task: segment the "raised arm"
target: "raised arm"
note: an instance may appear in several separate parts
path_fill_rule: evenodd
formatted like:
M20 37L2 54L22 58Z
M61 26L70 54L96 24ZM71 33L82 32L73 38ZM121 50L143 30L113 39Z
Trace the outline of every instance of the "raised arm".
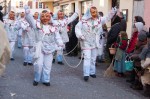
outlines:
M109 14L103 17L101 17L101 20L102 24L106 24L107 22L111 21L111 20L116 13L117 12L117 8L116 7L112 8L112 10L108 13Z
M72 22L79 16L78 11L78 10L70 17L69 17L67 22L68 24Z
M36 29L36 22L35 24L34 19L30 12L30 10L28 6L23 7L25 8L25 18L29 24L30 24L33 29Z

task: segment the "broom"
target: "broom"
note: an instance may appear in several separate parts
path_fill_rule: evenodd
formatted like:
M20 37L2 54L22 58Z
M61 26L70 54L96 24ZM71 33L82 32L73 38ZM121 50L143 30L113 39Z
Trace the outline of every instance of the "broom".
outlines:
M113 59L110 65L106 70L104 73L104 77L114 77L115 75L115 73L113 69L113 65L114 59Z

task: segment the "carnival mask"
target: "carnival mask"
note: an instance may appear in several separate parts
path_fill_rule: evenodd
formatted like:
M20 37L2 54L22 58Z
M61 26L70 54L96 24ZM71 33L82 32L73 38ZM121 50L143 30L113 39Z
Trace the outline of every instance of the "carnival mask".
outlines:
M91 7L90 11L92 18L95 18L93 19L97 18L98 14L97 9L96 7Z
M23 11L20 15L22 19L23 17L24 19L25 14Z
M42 23L45 25L47 25L49 22L51 18L49 12L45 12L47 13L42 13L40 18Z
M12 10L9 14L9 18L10 20L14 20L15 18L15 14Z
M34 18L35 20L38 19L39 13L37 12L34 13Z
M58 19L63 19L64 17L64 13L61 11L59 11L58 14Z

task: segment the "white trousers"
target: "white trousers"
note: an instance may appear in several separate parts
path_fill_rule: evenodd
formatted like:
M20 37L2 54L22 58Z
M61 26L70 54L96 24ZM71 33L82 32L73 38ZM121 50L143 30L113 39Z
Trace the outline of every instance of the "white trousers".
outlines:
M57 60L58 62L62 62L63 60L63 55L62 57L63 53L63 47L61 50L57 50Z
M10 43L10 47L11 51L10 58L15 58L13 57L15 46L15 41L11 42L8 43Z
M40 53L40 57L37 61L37 64L34 64L34 70L35 72L34 77L34 81L40 82L39 81L41 80L43 80L41 81L45 83L50 82L50 74L52 65L53 55L51 54L46 55L42 53Z
M32 63L33 53L32 52L32 48L27 47L23 47L24 57L24 62L31 63Z
M95 49L91 49L83 50L84 57L83 68L83 74L84 76L88 76L91 75L96 74L96 67L95 66L97 54L97 48L93 48Z

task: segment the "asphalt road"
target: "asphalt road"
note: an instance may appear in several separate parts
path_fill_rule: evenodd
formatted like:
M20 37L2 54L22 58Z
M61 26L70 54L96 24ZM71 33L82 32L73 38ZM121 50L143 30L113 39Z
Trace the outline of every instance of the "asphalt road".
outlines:
M39 86L34 86L32 85L33 79L33 66L23 66L23 54L22 49L20 49L16 48L15 55L15 61L11 61L8 65L6 69L5 73L0 79L0 99L148 99L141 95L141 91L137 91L133 90L128 86L131 85L125 82L126 78L116 78L118 77L112 78L107 78L103 77L103 73L107 66L106 64L99 64L97 67L97 78L90 78L88 82L83 81L82 70L82 64L77 68L71 68L66 65L58 65L57 63L53 64L51 75L51 86L47 87L42 84L37 85ZM79 61L78 57L66 57L67 61L71 64L77 64Z

